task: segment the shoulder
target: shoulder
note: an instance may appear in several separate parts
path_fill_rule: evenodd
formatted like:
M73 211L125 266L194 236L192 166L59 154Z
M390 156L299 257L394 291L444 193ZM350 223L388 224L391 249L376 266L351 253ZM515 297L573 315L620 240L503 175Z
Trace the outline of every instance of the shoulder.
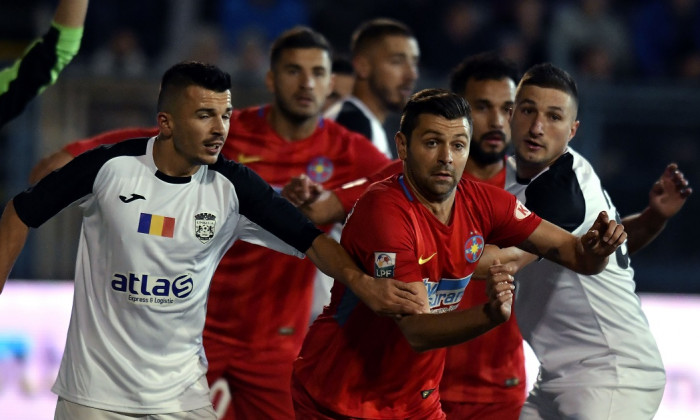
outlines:
M536 178L525 188L526 206L543 218L569 231L573 231L585 220L586 204L582 190L582 186L579 177L581 172L576 169L581 162L580 155L568 151L550 166L548 170Z
M341 103L339 111L335 117L335 121L350 130L356 132L363 134L366 138L372 138L372 127L370 118L363 112L363 110L350 100L346 100Z

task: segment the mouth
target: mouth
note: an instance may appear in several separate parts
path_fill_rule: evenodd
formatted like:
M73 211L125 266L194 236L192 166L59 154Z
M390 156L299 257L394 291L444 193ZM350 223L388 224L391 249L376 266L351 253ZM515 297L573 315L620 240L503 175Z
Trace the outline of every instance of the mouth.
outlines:
M223 146L224 142L219 140L214 140L216 141L212 141L204 143L204 146L207 153L211 155L214 155L219 154Z
M496 147L502 146L505 142L505 133L498 131L495 131L484 134L481 138L482 143Z
M315 102L314 98L312 96L304 95L296 95L294 98L297 103L301 105L306 107L308 106L312 106Z
M523 144L527 150L532 151L537 151L543 149L544 149L544 145L542 145L538 143L531 139L524 139Z
M452 181L454 178L454 174L450 171L444 170L440 170L442 171L436 171L431 173L431 177L437 180L442 182L447 181Z

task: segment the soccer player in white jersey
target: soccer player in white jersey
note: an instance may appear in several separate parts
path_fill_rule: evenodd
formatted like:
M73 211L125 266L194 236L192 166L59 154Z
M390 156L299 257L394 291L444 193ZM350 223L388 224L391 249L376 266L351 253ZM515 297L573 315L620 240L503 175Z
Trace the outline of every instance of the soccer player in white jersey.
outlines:
M158 103L158 136L150 138L138 138L85 152L9 202L0 220L0 291L26 240L29 228L38 226L75 201L84 213L76 267L74 302L64 355L53 391L59 395L55 416L57 420L78 419L130 419L140 416L165 420L215 419L205 375L208 364L201 344L210 278L223 254L237 238L300 257L306 254L321 270L334 277L341 278L378 312L419 313L426 303L412 294L417 291L392 280L373 279L360 271L341 246L323 234L251 170L219 155L228 133L231 111L230 76L216 67L188 61L174 66L164 73Z
M665 373L660 355L637 296L628 254L647 244L662 230L666 220L680 210L692 189L673 163L652 189L649 206L642 212L622 220L629 238L599 275L582 275L545 260L528 265L515 275L518 284L515 308L521 333L533 349L541 365L537 381L522 410L520 419L652 419L660 404L665 384ZM602 209L620 221L615 207L589 162L567 145L580 126L577 118L578 96L575 82L566 72L550 64L540 64L528 70L518 85L511 125L515 156L509 158L506 179L506 189L516 195L530 210L576 235L584 231Z

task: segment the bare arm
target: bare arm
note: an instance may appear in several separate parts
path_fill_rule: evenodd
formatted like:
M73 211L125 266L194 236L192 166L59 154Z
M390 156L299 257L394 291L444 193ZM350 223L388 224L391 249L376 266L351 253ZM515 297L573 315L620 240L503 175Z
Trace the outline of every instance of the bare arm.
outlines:
M344 221L346 214L342 204L334 192L325 189L318 183L311 181L305 174L294 177L282 188L281 195L297 207L316 225L324 225Z
M523 250L535 254L562 265L581 274L596 274L602 271L607 263L608 257L613 252L626 240L627 236L623 226L610 219L605 211L602 211L587 233L579 237L575 236L563 229L549 222L544 220L526 240L517 247Z
M51 172L62 167L73 159L72 155L64 150L60 150L40 160L32 169L29 176L30 184L34 184Z
M649 244L665 227L667 221L681 209L692 192L688 182L676 164L672 163L668 165L660 178L652 187L649 194L649 205L642 212L622 218L622 222L628 235L628 249L631 255Z
M71 27L83 27L88 7L88 0L60 0L54 15L53 20L56 23L62 26Z
M397 324L413 349L417 351L424 351L461 343L484 333L509 319L512 307L513 278L505 267L495 260L496 265L493 266L487 279L487 293L489 297L489 303L462 310L436 314L424 314L407 316L397 320ZM423 286L423 296L428 296Z
M16 260L26 241L29 229L16 214L12 200L7 204L0 220L0 292L1 292Z
M386 278L373 278L367 275L355 264L347 253L337 242L325 235L319 235L313 242L306 254L319 269L327 275L343 283L350 289L375 312L381 315L412 314L419 314L429 311L425 289L422 283L406 283ZM423 295L419 295L422 287Z
M538 259L536 255L524 251L516 247L499 248L498 246L487 244L475 270L473 278L479 280L485 280L489 274L489 269L498 259L503 265L508 267L510 273L513 274L517 272L526 265Z

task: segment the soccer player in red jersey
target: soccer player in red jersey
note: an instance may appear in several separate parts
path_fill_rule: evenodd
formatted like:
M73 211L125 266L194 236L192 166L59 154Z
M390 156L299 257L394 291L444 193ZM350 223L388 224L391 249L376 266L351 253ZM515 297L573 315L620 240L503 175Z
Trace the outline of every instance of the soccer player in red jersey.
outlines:
M517 313L513 312L509 320L490 331L465 343L447 348L445 367L440 387L441 402L448 419L484 419L517 420L526 396L525 362L522 337L518 328L516 319ZM513 110L516 82L520 79L516 65L492 53L484 53L468 57L451 74L451 90L465 98L472 107L474 131L469 157L464 174L465 178L503 188L505 184L505 154L511 139L509 120ZM464 308L486 302L485 281L474 281L466 290L461 302Z
M321 419L374 418L439 419L446 418L440 406L438 387L442 374L445 352L439 348L465 341L485 332L509 318L512 299L510 275L495 267L489 279L489 303L457 310L467 285L474 274L487 242L499 245L513 244L539 255L556 255L556 261L577 270L597 272L626 237L623 228L602 213L587 234L578 238L531 213L511 195L493 186L461 179L468 156L472 128L469 106L460 96L443 90L431 89L416 93L405 107L396 141L404 173L372 185L357 203L346 224L341 243L366 272L422 285L432 313L391 319L377 317L349 290L336 283L333 288L331 302L311 327L294 367L292 389L297 417Z
M264 418L285 419L294 418L289 390L292 362L297 355L307 328L316 268L309 261L294 259L245 243L236 243L225 255L212 280L204 336L204 346L210 364L208 378L214 394L215 409L221 413L230 405L225 418ZM321 107L331 87L331 64L328 44L321 35L307 28L296 28L281 35L273 45L271 53L271 67L265 82L276 98L271 105L234 111L228 139L222 150L224 156L249 166L274 187L281 187L294 175L302 174L328 188L333 188L372 172L388 162L387 158L362 136L347 130L332 121L320 117ZM117 131L63 148L71 156L100 144L111 143L132 137L154 135L155 129Z

